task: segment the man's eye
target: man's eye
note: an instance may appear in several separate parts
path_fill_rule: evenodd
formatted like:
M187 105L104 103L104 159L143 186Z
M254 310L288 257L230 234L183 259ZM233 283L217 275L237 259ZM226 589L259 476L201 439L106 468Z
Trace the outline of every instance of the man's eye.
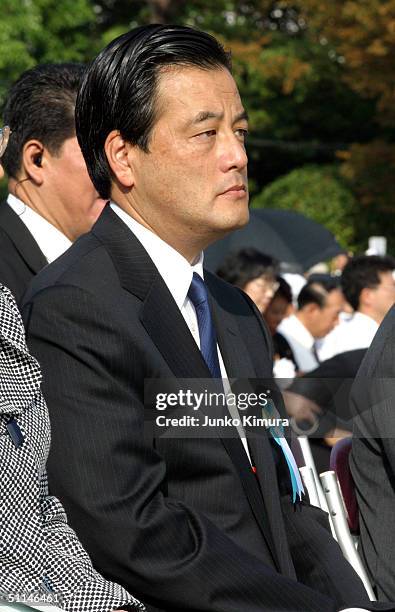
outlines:
M216 130L207 130L207 131L200 133L195 136L199 138L200 139L207 139L211 137L216 135Z
M243 128L238 128L240 129L237 129L235 133L236 133L237 136L244 140L246 140L248 135L248 130Z

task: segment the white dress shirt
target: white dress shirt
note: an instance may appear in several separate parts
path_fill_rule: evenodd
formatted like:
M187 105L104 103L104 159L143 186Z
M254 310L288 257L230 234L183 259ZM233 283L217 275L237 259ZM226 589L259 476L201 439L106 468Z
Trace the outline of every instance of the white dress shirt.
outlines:
M56 259L66 251L71 246L72 242L61 232L57 228L15 196L9 193L7 203L12 209L16 213L32 235L49 264Z
M342 321L323 339L318 351L320 361L324 361L338 354L353 350L368 348L372 342L375 335L379 327L378 323L370 317L360 312L355 312L352 317Z
M203 263L203 251L192 265L177 251L150 230L139 223L116 204L113 201L110 205L112 209L129 228L141 243L154 263L175 301L196 343L200 350L200 340L198 324L195 308L187 295L192 281L194 271L204 280ZM225 394L231 392L225 367L219 346L216 345ZM237 428L248 457L251 463L247 441L242 425ZM227 406L232 418L239 418L237 407L232 404Z
M309 372L318 367L319 363L314 354L315 339L295 314L283 319L277 329L287 340L293 352L294 356L299 368L303 372Z

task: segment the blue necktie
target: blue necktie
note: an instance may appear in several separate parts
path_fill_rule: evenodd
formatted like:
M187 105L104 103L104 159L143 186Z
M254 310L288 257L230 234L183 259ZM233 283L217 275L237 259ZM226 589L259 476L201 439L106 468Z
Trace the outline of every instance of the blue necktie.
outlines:
M221 373L217 349L217 340L211 314L206 286L202 278L198 274L194 272L188 295L195 308L198 324L200 340L200 349L203 357L211 373L214 378L221 378Z

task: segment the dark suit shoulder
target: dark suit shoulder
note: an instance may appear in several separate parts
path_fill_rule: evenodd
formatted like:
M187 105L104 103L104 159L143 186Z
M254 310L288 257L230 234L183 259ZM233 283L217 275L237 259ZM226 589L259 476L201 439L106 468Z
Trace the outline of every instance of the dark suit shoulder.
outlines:
M205 269L204 274L205 281L208 287L210 292L220 305L229 309L234 309L236 314L251 314L251 309L247 304L244 298L244 293L238 288Z
M204 270L205 280L210 292L220 305L236 315L241 315L258 317L262 324L266 327L261 316L254 303L244 291L222 279L207 270Z
M0 229L0 283L9 288L19 304L22 297L34 273L23 258L8 234L1 226Z
M24 304L34 300L39 293L62 285L74 286L95 293L102 290L103 278L107 284L112 275L116 275L111 259L105 248L90 231L81 237L61 256L38 273L32 281L24 298Z

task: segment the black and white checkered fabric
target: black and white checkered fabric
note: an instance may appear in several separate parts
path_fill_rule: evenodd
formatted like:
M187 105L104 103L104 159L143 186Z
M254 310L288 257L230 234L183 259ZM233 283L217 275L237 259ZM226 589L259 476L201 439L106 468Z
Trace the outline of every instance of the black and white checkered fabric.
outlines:
M95 571L87 554L82 547L74 532L68 525L63 507L56 498L49 496L45 468L50 442L50 429L47 408L40 391L41 374L38 363L29 353L26 346L23 325L18 309L9 290L0 285L0 506L0 597L17 596L34 593L42 597L42 601L48 601L48 594L56 595L57 601L56 605L68 612L107 612L128 606L145 611L145 606L127 593L120 585L107 581ZM21 445L11 439L7 424L13 419L23 436Z

